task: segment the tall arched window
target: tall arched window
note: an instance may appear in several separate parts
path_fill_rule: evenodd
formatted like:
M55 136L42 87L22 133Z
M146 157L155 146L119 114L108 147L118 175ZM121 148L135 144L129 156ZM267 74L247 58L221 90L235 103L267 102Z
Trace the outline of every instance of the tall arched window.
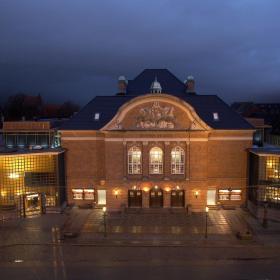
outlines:
M174 174L184 174L185 172L185 154L184 149L180 148L182 147L176 146L178 147L174 147L171 152L171 173Z
M163 152L161 148L157 147L153 147L150 151L149 160L149 173L152 174L162 174L163 172Z
M133 146L128 151L128 174L141 174L142 172L142 155L141 150L139 147Z

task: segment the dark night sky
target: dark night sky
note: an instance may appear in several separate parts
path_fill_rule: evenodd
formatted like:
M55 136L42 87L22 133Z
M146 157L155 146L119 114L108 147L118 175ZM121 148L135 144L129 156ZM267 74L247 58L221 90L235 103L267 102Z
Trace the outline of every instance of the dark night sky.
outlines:
M183 81L190 73L196 78L198 93L217 94L226 101L249 100L265 102L280 102L280 15L280 0L274 0L157 0L49 0L45 1L35 0L0 0L0 97L20 91L42 94L44 98L52 102L70 99L81 104L87 103L94 95L110 95L116 92L117 77L123 74L130 80L145 68L168 68Z

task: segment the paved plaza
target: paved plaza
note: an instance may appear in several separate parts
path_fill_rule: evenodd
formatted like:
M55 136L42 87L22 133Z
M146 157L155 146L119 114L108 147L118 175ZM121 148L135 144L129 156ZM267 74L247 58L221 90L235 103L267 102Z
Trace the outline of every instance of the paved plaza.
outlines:
M189 279L278 279L278 268L280 260L279 224L269 223L269 229L263 229L260 223L243 210L210 210L208 220L208 238L205 240L205 213L194 213L190 215L183 213L109 213L106 218L108 235L104 238L103 214L101 210L83 209L73 209L69 212L64 214L48 214L38 217L22 219L13 219L12 215L8 219L0 221L0 259L1 279L53 279L58 280L75 279L125 279L128 273L132 274L134 279L164 279L177 278L187 274ZM250 241L238 240L235 235L236 230L249 227L254 230L254 239ZM61 233L67 226L81 229L77 237L61 240Z

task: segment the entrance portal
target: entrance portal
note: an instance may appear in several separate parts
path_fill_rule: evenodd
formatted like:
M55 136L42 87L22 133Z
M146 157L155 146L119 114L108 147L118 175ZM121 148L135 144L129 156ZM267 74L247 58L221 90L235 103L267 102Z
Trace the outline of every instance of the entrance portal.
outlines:
M171 193L171 207L184 207L185 203L185 195L184 190L172 190Z
M216 190L214 189L211 189L207 190L207 205L216 205Z
M24 210L24 216L39 215L42 213L42 195L39 193L28 193L23 196L24 202L24 206L23 204Z
M163 207L163 191L161 189L157 189L153 188L155 189L150 190L150 207L153 208L159 208Z
M129 190L128 193L128 206L131 207L142 207L142 191L140 190Z

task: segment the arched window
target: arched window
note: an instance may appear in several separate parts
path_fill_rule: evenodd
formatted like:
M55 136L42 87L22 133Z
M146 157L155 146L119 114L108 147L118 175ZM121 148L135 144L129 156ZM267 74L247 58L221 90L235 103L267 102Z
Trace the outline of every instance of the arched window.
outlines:
M153 147L150 151L149 162L149 173L152 174L162 174L163 172L163 152L161 148L157 147Z
M142 155L141 150L139 147L133 146L128 151L128 174L141 174L142 172Z
M176 146L178 147L174 147L171 152L171 173L174 174L184 174L185 172L185 154L184 149L181 149L183 148Z

